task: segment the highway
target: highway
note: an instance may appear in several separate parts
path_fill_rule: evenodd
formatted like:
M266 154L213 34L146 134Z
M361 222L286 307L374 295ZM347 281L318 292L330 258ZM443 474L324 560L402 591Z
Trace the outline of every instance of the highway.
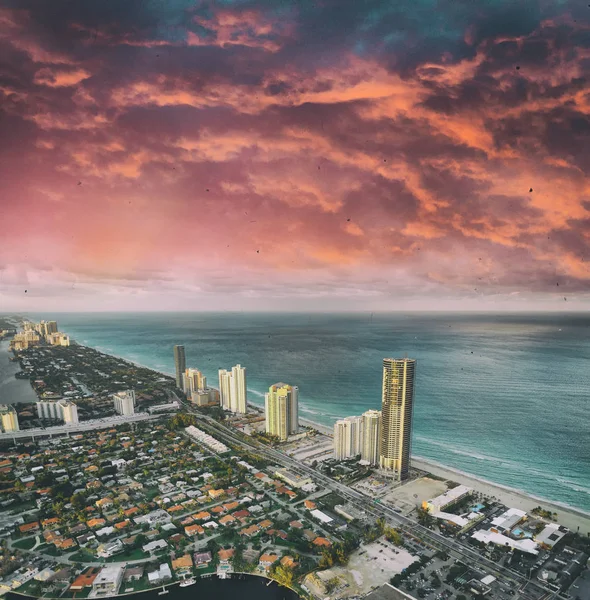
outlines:
M241 446L253 452L262 453L284 466L300 474L310 476L317 482L334 491L361 510L376 517L386 517L389 521L403 530L428 543L435 548L444 550L472 567L477 567L501 579L511 581L519 590L520 596L513 597L523 600L538 600L554 593L535 581L529 580L519 573L492 561L475 550L452 539L444 536L421 525L412 519L400 514L385 504L374 505L372 498L335 480L305 464L301 463L281 452L255 441L247 442L236 435L236 431L199 412L187 402L182 403L193 414L207 423L221 439L228 443Z

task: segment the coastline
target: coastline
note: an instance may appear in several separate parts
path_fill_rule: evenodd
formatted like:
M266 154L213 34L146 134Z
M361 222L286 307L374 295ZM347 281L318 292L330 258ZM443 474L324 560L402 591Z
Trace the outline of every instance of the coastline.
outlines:
M507 506L511 508L517 508L529 512L538 506L557 514L557 522L574 532L579 528L579 532L583 535L590 532L590 513L578 508L530 494L524 491L490 481L461 471L422 457L414 456L411 461L413 466L437 476L465 485L488 496L494 496Z
M575 532L578 527L581 533L590 533L590 513L571 505L533 495L525 491L487 480L476 475L462 471L423 457L413 456L412 463L418 468L429 472L434 475L462 483L488 496L494 496L508 506L529 511L538 506L542 507L558 514L557 521ZM115 354L103 349L86 344L76 342L79 346L84 346L114 357L139 367L149 369L166 377L173 377L173 375ZM300 418L300 423L313 428L328 437L333 438L333 430L329 427L306 418ZM263 405L248 400L248 404L263 411Z

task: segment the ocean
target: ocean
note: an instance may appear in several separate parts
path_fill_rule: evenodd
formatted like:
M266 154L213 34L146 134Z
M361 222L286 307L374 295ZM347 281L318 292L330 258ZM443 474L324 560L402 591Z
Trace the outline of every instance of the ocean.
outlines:
M300 416L330 426L336 419L380 407L382 358L406 356L417 359L414 424L413 454L527 493L590 511L590 316L579 314L348 314L201 313L79 314L28 315L31 319L52 318L78 342L173 375L173 344L185 344L187 365L201 369L213 386L217 387L217 370L239 363L247 368L248 400L262 406L265 389L280 380L300 387Z

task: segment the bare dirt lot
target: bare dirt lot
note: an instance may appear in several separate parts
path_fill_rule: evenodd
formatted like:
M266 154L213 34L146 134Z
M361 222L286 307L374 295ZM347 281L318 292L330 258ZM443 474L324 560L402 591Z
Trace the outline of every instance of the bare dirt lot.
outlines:
M410 554L406 549L395 547L382 539L376 542L361 546L351 557L346 567L334 567L320 573L320 578L325 581L338 577L342 584L329 595L333 599L364 595L374 588L380 586L389 581L392 576L400 572L418 559ZM324 596L316 590L311 590L315 595Z
M423 501L433 498L442 494L447 490L446 482L423 477L395 488L381 496L381 501L399 507L403 514L407 514L413 510L417 505L421 505Z

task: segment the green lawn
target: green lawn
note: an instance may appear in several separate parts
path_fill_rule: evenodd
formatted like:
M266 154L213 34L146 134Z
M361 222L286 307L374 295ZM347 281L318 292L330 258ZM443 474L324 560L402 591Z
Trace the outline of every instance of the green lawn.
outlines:
M90 552L84 549L81 549L69 556L69 560L83 562L83 563L88 562L101 562L103 559L97 557Z
M36 542L36 538L34 537L27 537L29 538L18 539L20 540L14 542L14 547L24 550L29 550L34 546Z
M138 560L143 559L149 557L149 554L139 548L137 549L119 554L106 559L106 562L120 562Z

